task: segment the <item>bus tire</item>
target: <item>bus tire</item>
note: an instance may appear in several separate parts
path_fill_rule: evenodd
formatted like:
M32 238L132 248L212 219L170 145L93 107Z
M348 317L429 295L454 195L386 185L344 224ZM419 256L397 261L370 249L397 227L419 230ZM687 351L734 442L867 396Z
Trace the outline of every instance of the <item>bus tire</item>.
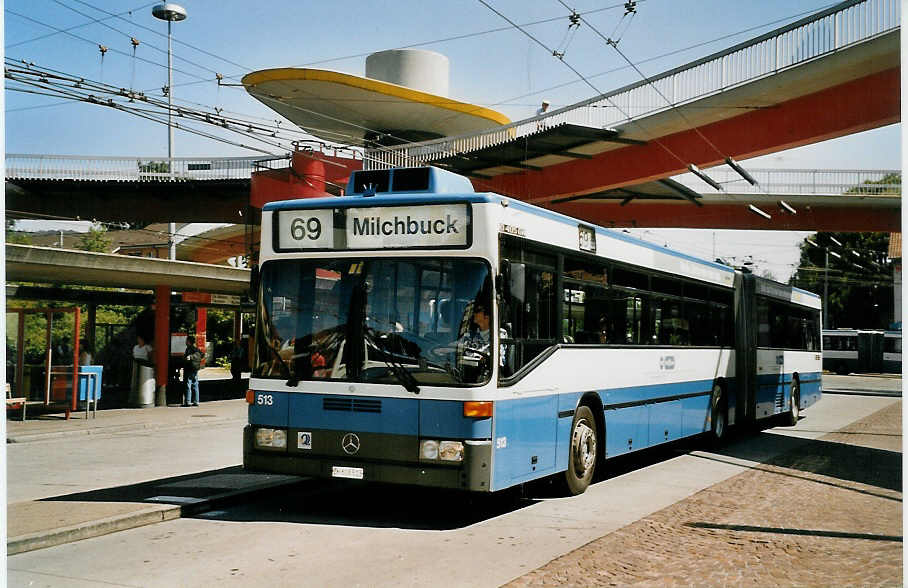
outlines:
M720 382L715 382L713 387L711 399L710 430L709 434L710 444L714 447L720 446L726 438L728 426L727 400L724 388Z
M800 405L799 407L800 400L799 383L797 379L793 379L792 381L790 402L791 402L790 410L787 416L787 425L794 426L798 423L800 412Z
M593 477L598 455L598 435L596 422L589 406L581 405L576 409L571 428L571 434L569 464L564 476L564 480L567 492L572 495L582 494L588 487Z

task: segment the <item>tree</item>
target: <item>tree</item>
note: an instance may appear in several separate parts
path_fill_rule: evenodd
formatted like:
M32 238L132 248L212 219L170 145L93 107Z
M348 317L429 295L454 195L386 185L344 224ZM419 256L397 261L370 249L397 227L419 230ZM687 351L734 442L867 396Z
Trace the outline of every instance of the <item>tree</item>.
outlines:
M790 280L790 284L821 294L828 290L828 299L822 302L827 306L828 322L823 328L853 327L858 328L888 328L893 316L893 272L892 263L888 256L889 233L842 233L820 232L814 236L812 245L807 239L802 245L799 267ZM901 173L893 172L876 181L871 180L847 190L845 194L901 194Z
M82 235L75 246L78 249L86 251L99 252L108 252L112 241L106 234L106 228L99 225L90 228L89 232Z
M6 232L5 237L6 243L21 244L31 244L31 238L27 233L17 232L15 229L15 220L7 218L6 221Z
M791 285L823 295L825 289L828 293L828 299L823 301L827 308L828 323L825 328L851 327L856 328L887 328L892 319L893 287L892 264L888 256L889 233L843 233L819 232L801 245L800 265L790 280Z

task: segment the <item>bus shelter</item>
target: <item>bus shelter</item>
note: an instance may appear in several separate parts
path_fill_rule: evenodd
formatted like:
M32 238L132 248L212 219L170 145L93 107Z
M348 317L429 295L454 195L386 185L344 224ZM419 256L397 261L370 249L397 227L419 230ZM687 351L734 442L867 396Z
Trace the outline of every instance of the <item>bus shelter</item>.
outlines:
M14 408L19 404L39 404L46 408L52 407L65 409L67 419L76 408L80 391L79 350L81 321L80 307L38 308L7 308L7 353L6 380L8 384L7 395L7 408Z

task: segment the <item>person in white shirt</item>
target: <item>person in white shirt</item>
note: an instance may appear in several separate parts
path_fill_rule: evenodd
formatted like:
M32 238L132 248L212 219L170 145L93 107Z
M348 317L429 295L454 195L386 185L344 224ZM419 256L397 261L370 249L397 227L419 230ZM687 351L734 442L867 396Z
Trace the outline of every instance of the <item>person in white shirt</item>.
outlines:
M142 335L137 335L137 342L133 349L133 358L141 363L150 364L153 360L153 349L151 345L147 343Z

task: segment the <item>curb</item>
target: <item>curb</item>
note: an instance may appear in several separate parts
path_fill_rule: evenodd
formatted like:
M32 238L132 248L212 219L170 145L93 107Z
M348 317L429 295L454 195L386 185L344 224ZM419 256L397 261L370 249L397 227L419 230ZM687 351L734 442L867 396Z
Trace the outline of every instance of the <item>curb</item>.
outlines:
M295 485L307 478L287 480L267 481L239 490L232 490L211 496L197 501L174 505L166 504L153 505L131 513L112 516L46 531L41 531L8 539L7 544L7 555L13 555L60 545L162 522L187 517L195 516L213 509L228 506L238 499L250 498L258 493L283 486Z
M86 539L164 521L180 518L180 506L154 506L132 513L119 515L82 523L49 531L43 531L8 539L6 547L8 556Z
M172 430L195 427L202 423L206 424L245 423L247 418L234 418L217 417L213 418L206 418L202 421L189 423L173 424L135 423L105 427L97 427L89 429L62 431L56 431L41 433L31 433L7 435L7 444L37 442L56 439L61 437L95 435L113 434L137 430Z
M871 390L855 389L823 389L821 393L826 394L855 395L866 396L893 397L902 398L902 391Z

